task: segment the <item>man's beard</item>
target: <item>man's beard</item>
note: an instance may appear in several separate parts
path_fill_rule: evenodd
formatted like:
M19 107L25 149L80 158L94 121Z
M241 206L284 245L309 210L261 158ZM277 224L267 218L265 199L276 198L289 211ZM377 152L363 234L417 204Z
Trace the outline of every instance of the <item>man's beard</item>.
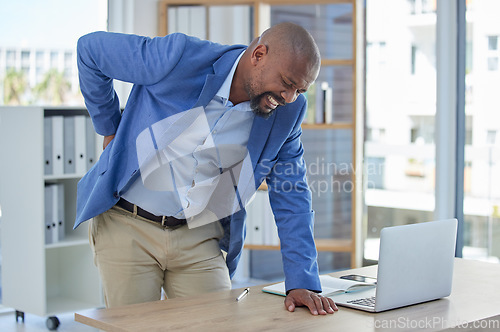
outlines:
M249 81L244 82L244 88L246 92L250 98L250 106L254 114L265 119L269 118L279 106L274 109L267 111L268 110L261 107L262 100L269 95L273 97L277 101L281 104L285 104L284 100L280 98L269 92L265 92L257 95L255 91L257 90L255 84L253 84Z
M271 95L275 100L279 100L279 98L277 98L272 94L268 92L266 92L251 98L250 102L250 106L254 114L261 117L265 119L269 118L275 111L280 106L278 105L275 109L271 109L267 112L268 109L264 109L261 107L261 103L264 98L267 98L267 95Z

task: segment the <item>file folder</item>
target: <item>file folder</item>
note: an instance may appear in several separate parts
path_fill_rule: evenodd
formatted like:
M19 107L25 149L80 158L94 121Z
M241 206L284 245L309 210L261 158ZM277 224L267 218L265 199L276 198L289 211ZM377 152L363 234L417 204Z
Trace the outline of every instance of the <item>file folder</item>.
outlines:
M247 216L246 221L246 232L245 243L253 246L254 242L252 229L254 226L254 221L256 212L254 207L255 203L255 195L250 201L246 207Z
M44 174L47 175L52 175L53 173L52 148L52 119L49 117L45 117L44 120Z
M79 115L74 117L74 121L75 157L75 173L79 175L85 174L87 170L87 161L86 154L87 156L86 145L86 121L87 117L83 115Z
M58 189L56 185L52 185L50 186L52 193L52 209L51 230L51 239L52 237L51 243L57 243L58 241L58 234L57 227L59 218L58 195Z
M53 186L54 188L54 196L57 198L53 200L54 205L54 209L56 217L54 221L55 227L53 230L53 238L54 242L57 242L63 240L65 235L64 227L65 227L64 219L65 219L64 213L65 211L64 206L65 208L64 201L64 184L57 184Z
M325 113L324 119L326 124L330 124L333 123L333 91L332 87L327 87L327 88L324 93L325 93L325 103L324 107Z
M276 225L273 212L270 203L269 196L267 192L261 192L261 195L262 203L261 212L262 210L263 229L264 245L279 245L279 239Z
M75 125L74 116L64 116L63 126L64 136L64 174L75 174Z
M45 214L45 244L52 244L64 239L65 235L64 208L64 184L50 184L45 186Z
M64 124L63 116L52 116L52 149L53 171L53 175L62 175L64 172L64 156L63 158L64 149L63 140L64 136L63 132L64 132L63 128Z
M247 210L247 215L250 222L247 225L247 243L254 245L264 245L264 239L263 228L264 224L262 208L263 206L263 200L262 193L257 191L253 200Z
M324 123L325 119L324 118L324 111L325 107L324 92L323 87L325 82L323 82L319 83L319 82L315 84L316 86L316 97L315 104L316 108L315 113L315 123L320 124Z
M86 162L87 170L91 170L89 169L92 168L96 161L96 136L91 119L90 117L87 117L86 122Z
M44 189L44 218L45 240L45 244L51 244L53 241L52 231L53 211L53 196L52 185L46 185Z

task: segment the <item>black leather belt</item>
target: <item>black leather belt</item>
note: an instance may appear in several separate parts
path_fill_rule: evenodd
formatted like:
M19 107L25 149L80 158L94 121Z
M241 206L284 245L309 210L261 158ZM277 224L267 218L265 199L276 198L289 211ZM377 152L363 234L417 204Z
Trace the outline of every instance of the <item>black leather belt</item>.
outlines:
M137 210L137 215L149 220L160 224L165 227L178 227L187 224L186 219L178 219L174 217L168 216L157 216L148 212L144 210L138 206L136 206ZM122 198L120 198L116 205L128 211L129 212L134 213L134 203L129 202Z

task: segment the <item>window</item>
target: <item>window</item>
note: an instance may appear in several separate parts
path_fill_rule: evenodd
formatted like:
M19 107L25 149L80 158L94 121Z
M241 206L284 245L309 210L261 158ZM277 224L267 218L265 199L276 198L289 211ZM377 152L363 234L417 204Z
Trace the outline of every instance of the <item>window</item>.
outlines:
M412 45L411 48L411 74L413 75L415 74L416 66L416 59L417 49L415 45Z
M498 36L488 36L488 50L498 50Z
M436 0L408 0L409 11L412 15L416 15L428 13L435 12L436 8Z
M23 67L25 66L29 66L30 58L30 52L25 50L24 50L22 51L21 52L21 62Z
M14 68L16 65L16 52L13 50L7 50L6 53L6 67L9 68Z
M0 62L0 91L4 91L4 87L8 87L9 93L0 93L0 105L19 105L42 104L48 106L58 103L69 105L83 105L83 98L79 92L76 63L76 44L79 37L86 33L98 30L106 30L107 22L107 1L99 0L84 1L80 0L70 2L62 0L41 0L39 1L30 1L28 5L22 1L4 1L0 13L0 29L5 32L0 39L0 55L5 49L5 62ZM70 86L70 89L53 87L55 85ZM59 98L52 98L54 93L60 94Z
M22 51L21 52L21 69L24 74L28 77L29 76L30 64L30 52L25 50L24 50Z
M377 169L378 175L368 174L367 179L376 181L377 186L368 186L365 195L368 234L365 243L365 260L376 259L378 230L382 227L398 223L433 220L436 203L434 192L435 182L435 164L434 121L436 105L436 61L435 24L438 13L433 12L434 1L407 1L408 9L398 1L367 0L367 31L378 31L367 34L368 46L373 41L384 38L388 44L386 70L381 72L371 65L373 53L371 47L367 47L367 74L366 91L367 116L366 124L368 134L376 128L385 127L387 140L385 145L377 141L373 134L367 135L365 143L365 169ZM500 50L498 43L500 28L490 13L500 11L500 3L496 1L478 1L466 0L466 23L460 28L465 28L464 40L465 48L463 54L459 54L465 65L465 95L457 96L465 101L465 130L459 133L465 144L465 153L463 163L463 201L457 206L463 206L463 244L458 249L464 258L477 259L495 262L500 262L500 187L496 184L500 183L500 118L497 110L498 98L497 88L500 84L499 62ZM397 46L406 45L411 54L408 58L411 75L405 76L404 65ZM411 18L404 18L405 12L411 13ZM391 16L386 13L387 7L391 8ZM457 127L457 123L447 123L452 127ZM384 95L385 90L391 94Z
M488 55L487 60L488 71L498 71L499 67L499 59L498 40L498 36L494 35L496 36L487 36L488 51Z
M432 220L435 202L434 195L435 150L434 135L436 106L435 31L435 10L430 1L366 0L366 22L367 38L366 63L366 129L364 162L365 178L365 214L367 234L364 243L364 263L369 263L378 259L378 244L380 231L383 227ZM377 46L382 39L384 43L384 52L377 51ZM385 64L382 71L379 65L381 62Z
M495 145L496 140L497 132L496 130L488 130L487 133L486 140L486 144L491 145Z
M500 27L496 21L489 19L491 12L500 11L500 3L496 1L467 1L467 23L466 27L467 45L470 45L470 51L465 54L465 62L472 65L466 70L466 91L469 95L466 100L465 111L471 123L466 122L471 137L470 144L465 146L464 203L464 238L463 257L494 262L500 262L500 216L498 212L500 204L500 172L500 141L498 137L500 130L500 118L498 114L498 94L494 86L500 85L500 75L499 66L500 48L498 43L500 34Z

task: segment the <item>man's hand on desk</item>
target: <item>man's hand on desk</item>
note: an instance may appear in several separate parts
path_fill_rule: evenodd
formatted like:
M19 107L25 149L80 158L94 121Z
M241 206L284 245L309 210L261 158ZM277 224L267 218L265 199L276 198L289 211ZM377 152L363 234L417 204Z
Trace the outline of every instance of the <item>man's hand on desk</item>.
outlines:
M329 298L321 296L321 295L306 289L294 289L289 292L284 301L286 309L291 312L293 312L297 306L307 306L313 315L321 315L332 314L336 311L339 311L333 300Z

